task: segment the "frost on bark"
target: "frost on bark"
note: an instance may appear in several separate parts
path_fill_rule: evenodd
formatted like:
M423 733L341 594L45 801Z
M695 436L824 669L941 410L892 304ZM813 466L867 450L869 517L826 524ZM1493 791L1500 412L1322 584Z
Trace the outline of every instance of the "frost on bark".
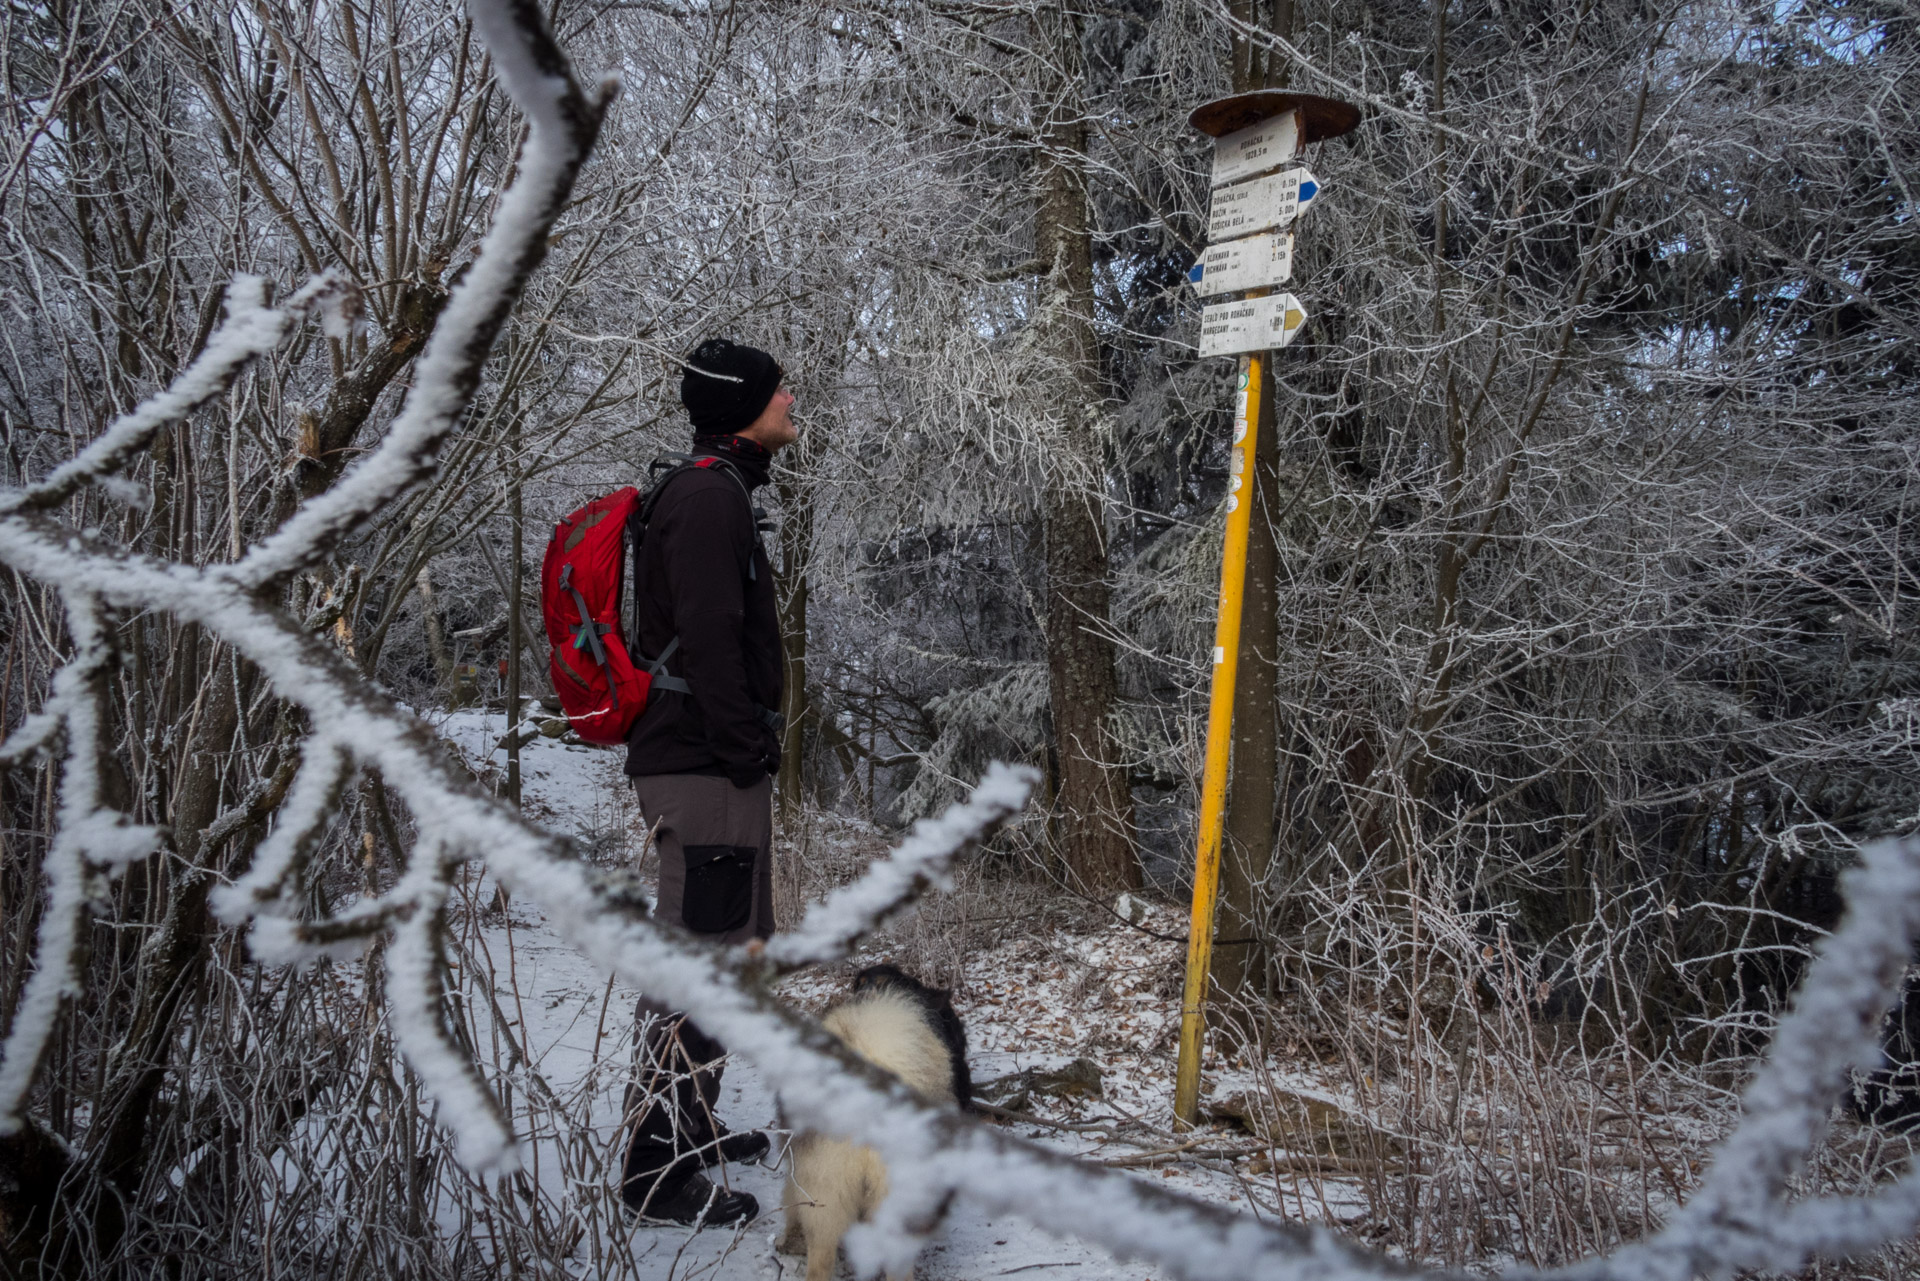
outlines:
M1047 583L1046 638L1060 839L1068 871L1082 889L1099 895L1140 885L1140 868L1130 842L1131 801L1112 731L1118 689L1111 629L1102 449L1097 429L1103 401L1093 320L1091 217L1087 191L1087 121L1078 113L1079 19L1061 11L1039 15L1035 23L1060 79L1041 99L1047 116L1039 148L1039 186L1036 226L1037 262L1049 272L1042 287L1045 340L1060 372L1057 452L1042 499Z

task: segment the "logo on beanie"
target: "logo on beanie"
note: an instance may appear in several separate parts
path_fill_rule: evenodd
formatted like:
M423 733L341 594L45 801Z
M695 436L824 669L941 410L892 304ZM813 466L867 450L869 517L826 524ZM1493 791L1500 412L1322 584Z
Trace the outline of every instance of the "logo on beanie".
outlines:
M701 343L682 365L681 401L689 413L695 435L733 434L752 424L769 403L784 376L780 365L768 352L721 338L713 338Z

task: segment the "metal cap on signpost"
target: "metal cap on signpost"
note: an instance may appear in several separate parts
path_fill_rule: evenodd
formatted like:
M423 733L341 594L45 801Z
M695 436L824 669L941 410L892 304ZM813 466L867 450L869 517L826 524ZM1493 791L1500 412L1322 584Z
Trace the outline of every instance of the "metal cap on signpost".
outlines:
M1228 480L1227 517L1216 628L1174 1110L1178 1122L1189 1125L1196 1121L1206 998L1218 888L1252 491L1248 483L1258 436L1264 352L1290 344L1308 316L1292 293L1271 294L1271 287L1292 279L1294 238L1290 227L1320 194L1320 181L1304 167L1286 168L1307 144L1346 134L1360 122L1359 108L1334 99L1281 91L1257 91L1214 100L1195 109L1188 118L1194 128L1216 139L1207 249L1190 277L1202 298L1243 291L1244 297L1203 307L1200 356L1239 355L1240 369Z

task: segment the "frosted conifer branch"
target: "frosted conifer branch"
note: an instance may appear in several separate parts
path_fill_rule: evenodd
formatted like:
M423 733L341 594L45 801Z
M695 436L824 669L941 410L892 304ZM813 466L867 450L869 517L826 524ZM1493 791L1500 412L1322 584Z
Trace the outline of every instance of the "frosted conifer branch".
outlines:
M1024 807L1041 776L1033 768L995 762L967 800L951 806L937 818L919 819L899 847L889 857L876 861L859 880L840 888L811 909L796 929L775 936L766 945L766 957L781 970L842 959L860 940L932 887L949 888L948 870L954 857L984 840Z

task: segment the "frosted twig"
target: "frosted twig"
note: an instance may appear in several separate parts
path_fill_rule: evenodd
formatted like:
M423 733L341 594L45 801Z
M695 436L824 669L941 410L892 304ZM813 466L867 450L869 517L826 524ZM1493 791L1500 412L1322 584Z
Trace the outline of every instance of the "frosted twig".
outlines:
M61 719L57 714L44 710L26 717L11 735L0 746L0 765L9 765L47 746L61 728Z
M290 755L276 770L272 777L255 782L241 802L220 815L205 828L200 841L202 850L214 848L247 825L264 819L279 807L294 779L297 763Z
M250 953L260 964L300 966L324 957L345 960L358 958L379 934L406 911L411 902L404 896L385 895L357 902L354 906L319 921L306 922L280 916L254 915L248 939Z
M254 590L283 581L326 554L324 550L433 470L441 445L457 426L478 387L484 363L524 284L547 254L549 229L567 202L579 170L593 146L615 86L603 82L591 97L581 90L533 0L472 0L468 8L494 59L495 75L531 124L514 183L504 197L471 269L453 292L417 364L413 384L400 413L380 445L337 484L299 509L280 529L225 572Z
M281 896L288 877L299 870L327 826L348 774L349 756L337 743L318 737L305 746L300 767L271 835L257 849L251 870L234 884L216 889L211 900L216 916L226 924L239 925L251 912Z
M210 337L203 351L168 387L116 420L80 453L54 469L42 482L0 497L0 511L47 508L58 504L86 484L114 474L145 447L160 427L177 420L225 390L248 363L277 346L287 335L295 319L340 294L347 286L331 275L314 276L279 309L266 306L264 277L236 274L227 291L227 316Z
M471 1169L508 1172L520 1166L511 1130L467 1053L456 1044L447 1028L442 979L443 914L447 890L439 849L431 842L423 842L413 851L413 867L406 878L412 908L395 928L386 954L393 1027L402 1052L440 1109L441 1119L455 1135L460 1160Z
M948 869L956 855L985 839L1024 808L1040 777L1034 768L995 762L967 800L953 805L938 817L918 820L905 840L891 855L874 863L859 880L838 889L811 910L795 929L775 936L766 945L766 957L781 970L841 959L864 937L931 887L948 885Z
M41 917L34 955L34 971L25 984L0 1059L0 1135L14 1133L20 1125L20 1107L50 1040L63 997L76 994L91 865L119 865L153 851L159 840L155 829L128 824L124 816L101 808L98 752L101 687L109 656L95 597L74 592L64 598L76 656L56 674L47 711L65 724L66 752L60 783L57 829L46 854L47 905Z

